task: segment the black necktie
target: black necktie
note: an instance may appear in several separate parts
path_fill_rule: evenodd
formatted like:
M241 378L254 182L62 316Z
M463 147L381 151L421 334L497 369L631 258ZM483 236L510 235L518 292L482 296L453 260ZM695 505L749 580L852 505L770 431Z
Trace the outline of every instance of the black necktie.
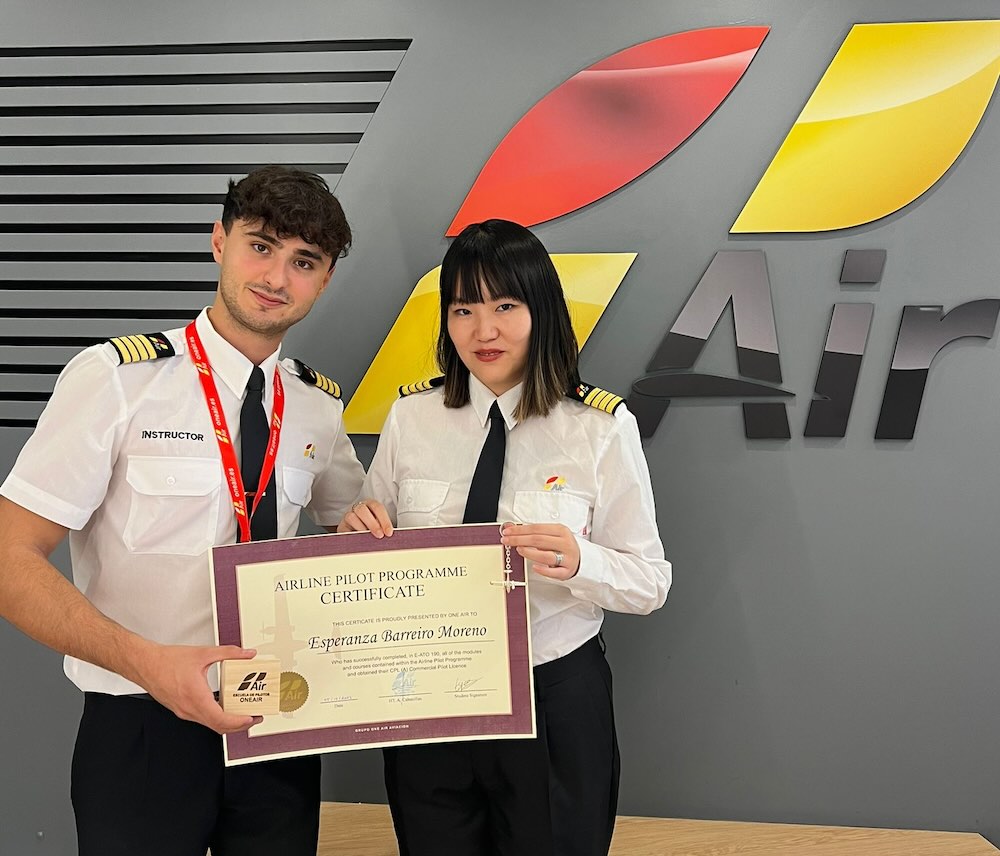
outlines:
M479 458L472 481L463 519L463 523L480 523L493 522L497 520L499 498L504 464L506 441L506 427L498 404L495 400L489 412L490 428Z
M268 418L263 406L264 374L260 366L255 366L248 381L246 395L240 413L241 450L242 456L241 474L246 492L247 513L252 509L270 434ZM275 478L273 470L265 491L251 520L251 541L277 538L277 523L275 493Z

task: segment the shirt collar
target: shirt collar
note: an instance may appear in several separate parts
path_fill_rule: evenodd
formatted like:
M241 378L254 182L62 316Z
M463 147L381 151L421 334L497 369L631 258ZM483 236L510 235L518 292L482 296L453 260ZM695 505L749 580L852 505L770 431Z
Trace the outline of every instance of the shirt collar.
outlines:
M485 426L489 417L489 412L494 402L498 402L500 410L509 431L518 425L514 413L520 400L523 384L518 384L500 396L496 396L481 382L473 375L469 374L469 382L470 402L476 415L477 420L480 425Z
M237 398L243 397L254 364L220 335L213 327L206 308L197 317L195 324L214 374L221 379ZM265 380L265 398L270 394L273 383L274 370L280 355L280 346L260 364Z

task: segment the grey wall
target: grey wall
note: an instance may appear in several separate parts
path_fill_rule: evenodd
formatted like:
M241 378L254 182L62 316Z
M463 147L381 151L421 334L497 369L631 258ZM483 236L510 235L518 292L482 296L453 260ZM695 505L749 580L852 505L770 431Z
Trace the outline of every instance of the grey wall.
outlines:
M405 37L414 40L337 189L357 233L354 251L339 267L325 305L295 331L287 348L353 391L417 278L441 261L444 231L498 139L546 92L591 62L654 36L717 24L764 23L773 28L743 81L711 120L665 162L605 200L536 230L552 252L635 251L639 256L582 355L586 379L623 393L638 376L717 250L762 248L768 256L786 389L793 390L791 441L746 441L737 405L675 404L647 448L663 539L676 569L667 607L650 617L610 616L605 630L614 671L624 767L621 810L628 814L973 830L1000 841L1000 746L994 661L1000 638L994 605L1000 601L1000 529L995 523L997 341L952 344L933 366L914 440L876 443L872 438L902 306L1000 297L996 202L1000 195L1000 115L994 104L957 166L921 200L881 223L831 235L801 238L729 238L729 227L853 22L995 17L995 2L781 2L589 2L323 2L302 0L291 15L263 2L134 4L126 16L116 3L5 0L3 45ZM64 853L74 850L67 772L79 702L53 655L1 625L0 853ZM843 440L803 440L802 431L833 302L871 299L877 306L848 433ZM324 790L330 799L381 800L378 758L371 752L328 757ZM837 282L844 250L878 246L889 250L884 277L875 289L843 290ZM697 368L736 375L732 333L723 323ZM0 431L0 468L9 467L27 432ZM357 446L368 457L373 441L361 437Z

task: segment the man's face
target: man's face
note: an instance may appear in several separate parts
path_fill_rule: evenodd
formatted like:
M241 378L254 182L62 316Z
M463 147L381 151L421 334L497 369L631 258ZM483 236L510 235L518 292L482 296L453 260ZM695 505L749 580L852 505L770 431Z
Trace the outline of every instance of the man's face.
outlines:
M213 255L220 266L219 293L224 308L235 324L247 330L270 337L278 336L307 315L313 304L326 287L332 274L331 257L315 245L298 238L280 238L257 221L235 220L227 235L220 221L215 223L212 235Z

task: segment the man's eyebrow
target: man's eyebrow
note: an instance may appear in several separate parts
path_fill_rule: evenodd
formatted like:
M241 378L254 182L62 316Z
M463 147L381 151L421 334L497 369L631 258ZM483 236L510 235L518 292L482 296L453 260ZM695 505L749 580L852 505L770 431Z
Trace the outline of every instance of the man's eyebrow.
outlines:
M274 235L269 233L257 230L244 232L246 235L252 237L256 237L264 242L275 246L279 248L283 246L283 242Z
M244 233L248 236L257 238L264 242L279 248L284 246L283 242L273 234L257 230ZM301 248L295 250L295 255L302 256L317 261L322 261L323 258L321 254Z

